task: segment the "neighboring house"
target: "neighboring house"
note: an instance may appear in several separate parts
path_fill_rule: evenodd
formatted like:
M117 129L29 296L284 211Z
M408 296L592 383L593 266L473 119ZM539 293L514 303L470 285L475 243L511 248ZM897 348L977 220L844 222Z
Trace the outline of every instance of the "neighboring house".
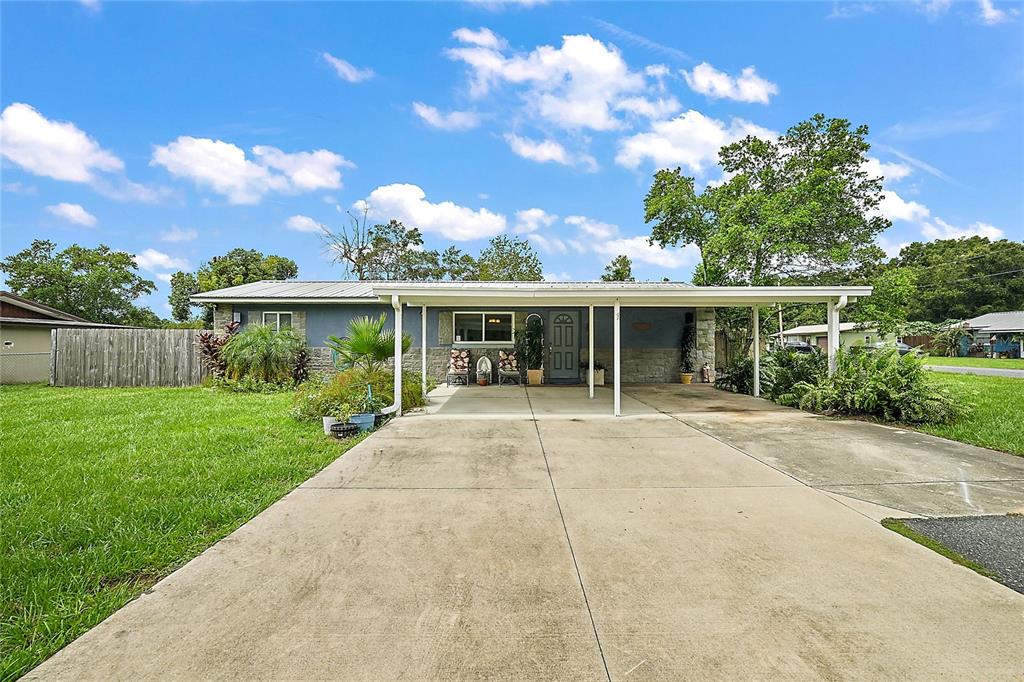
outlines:
M1024 358L1024 311L1007 311L990 313L964 321L963 327L969 331L970 337L963 340L961 347L961 355L967 355L972 346L980 346L986 355Z
M412 348L400 360L404 368L421 370L443 381L452 348L470 349L472 368L480 355L487 355L496 367L498 351L512 348L516 331L524 327L528 316L537 315L543 321L545 341L544 375L546 383L586 383L591 359L604 365L615 385L615 411L618 415L620 382L677 382L683 333L688 327L694 336L696 365L715 367L715 306L771 307L781 303L818 303L826 305L829 319L836 324L842 307L872 293L871 287L699 287L677 282L455 282L263 281L198 294L190 298L194 304L214 304L214 326L217 331L233 320L245 325L264 324L276 328L291 326L306 337L313 369L331 369L331 354L324 344L329 335L344 336L353 317L385 314L394 328L396 311L401 311L400 328L412 337Z
M94 323L43 304L5 291L0 291L0 368L0 384L43 382L48 381L50 376L51 346L52 330L56 328L75 328L118 327L114 325Z
M894 334L884 335L879 334L876 323L860 323L848 322L840 324L840 345L846 347L861 345L869 345L879 342L894 343L899 340ZM827 346L827 325L804 325L782 331L783 343L790 343L799 342L817 346L823 349Z

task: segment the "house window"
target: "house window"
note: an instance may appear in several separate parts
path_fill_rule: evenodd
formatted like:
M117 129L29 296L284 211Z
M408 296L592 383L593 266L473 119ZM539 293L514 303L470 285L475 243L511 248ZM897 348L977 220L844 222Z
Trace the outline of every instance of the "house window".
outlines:
M264 325L278 331L284 328L292 326L292 312L264 312L262 319Z
M455 343L508 343L513 341L513 314L508 312L457 312L453 314L454 334Z

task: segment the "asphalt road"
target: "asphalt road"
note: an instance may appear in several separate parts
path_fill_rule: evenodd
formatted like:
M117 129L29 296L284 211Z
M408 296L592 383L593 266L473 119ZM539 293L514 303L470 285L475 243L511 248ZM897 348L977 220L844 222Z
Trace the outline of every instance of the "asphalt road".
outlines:
M977 367L954 366L926 365L928 369L936 371L961 374L969 374L989 376L999 376L1024 379L1024 370Z

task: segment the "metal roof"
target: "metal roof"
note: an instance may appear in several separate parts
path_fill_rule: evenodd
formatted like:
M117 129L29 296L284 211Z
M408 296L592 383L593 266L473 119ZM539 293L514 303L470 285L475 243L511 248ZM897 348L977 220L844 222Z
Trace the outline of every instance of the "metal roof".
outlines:
M408 305L512 305L543 302L548 305L611 305L617 300L632 306L727 305L765 305L780 302L823 302L848 297L852 303L857 297L871 295L871 287L816 286L806 287L698 287L685 282L615 282L593 281L572 282L386 281L305 282L301 281L263 281L194 295L191 299L194 303L306 303L314 304L376 302L390 302L395 295Z
M0 299L16 306L60 320L88 322L83 318L73 315L34 300L17 295L7 291L0 291Z
M995 332L1002 331L1024 331L1024 311L1006 311L990 313L974 318L965 321L964 325L969 328Z
M827 333L827 324L822 324L818 325L802 325L782 331L782 336L794 336L823 334ZM840 322L840 332L859 330L873 330L877 328L877 323L871 322Z
M321 302L356 302L361 299L375 301L377 298L373 291L373 282L363 281L307 281L285 280L264 280L258 282L250 283L198 294L191 297L194 303L221 302L240 302L263 299L278 300L308 300L312 303Z
M12 317L0 317L0 325L7 326L34 326L52 328L52 327L69 328L137 328L123 325L96 323L83 320L68 320Z

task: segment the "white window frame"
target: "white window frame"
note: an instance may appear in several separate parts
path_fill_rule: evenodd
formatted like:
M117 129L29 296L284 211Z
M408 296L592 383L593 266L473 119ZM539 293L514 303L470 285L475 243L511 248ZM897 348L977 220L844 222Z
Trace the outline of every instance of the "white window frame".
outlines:
M264 326L272 326L276 332L281 330L280 317L283 314L287 314L290 316L292 323L287 326L294 328L295 317L293 311L263 311L261 315L261 321ZM275 315L275 325L270 325L267 320L267 315Z
M497 311L493 310L485 311L460 311L453 311L452 320L452 337L454 345L481 346L505 346L514 345L516 333L515 326L515 313L512 311ZM481 332L484 340L480 341L465 341L456 340L456 315L477 315L481 316ZM510 341L486 341L486 315L507 315L511 317L512 327L511 333L512 337Z

